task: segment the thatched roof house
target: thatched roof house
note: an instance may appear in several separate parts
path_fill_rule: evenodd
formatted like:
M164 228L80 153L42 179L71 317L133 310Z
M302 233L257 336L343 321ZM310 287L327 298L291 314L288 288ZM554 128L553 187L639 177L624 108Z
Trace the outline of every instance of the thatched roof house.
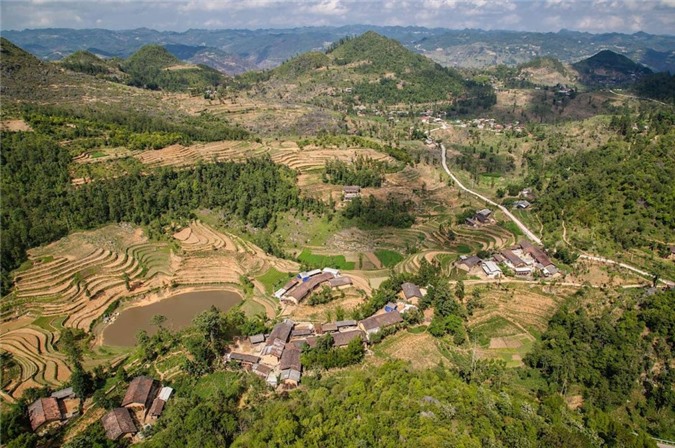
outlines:
M122 407L139 407L147 410L151 405L159 390L159 383L152 378L144 376L138 376L132 380L127 390L122 403Z
M35 431L46 424L59 421L62 419L62 414L57 399L53 397L46 398L39 398L28 407L29 418L32 430Z
M133 434L137 432L137 429L127 408L121 407L123 408L115 408L103 416L101 420L107 437L112 440L117 440L122 436L128 434Z

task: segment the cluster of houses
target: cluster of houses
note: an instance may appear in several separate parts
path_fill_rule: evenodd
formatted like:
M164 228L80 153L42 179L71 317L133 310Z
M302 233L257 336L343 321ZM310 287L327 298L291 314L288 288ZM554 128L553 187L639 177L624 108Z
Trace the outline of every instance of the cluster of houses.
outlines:
M123 437L130 437L138 432L138 425L147 425L153 422L162 414L165 405L174 390L169 387L161 387L160 383L152 378L145 376L137 376L130 383L120 407L114 408L104 415L101 420L107 437L112 440L117 440Z
M39 434L45 433L54 428L59 426L71 418L79 414L79 408L80 402L74 392L72 387L53 392L51 396L39 398L28 406L28 414L31 427L33 431Z
M340 348L345 347L355 339L368 343L373 335L384 329L403 322L402 315L412 309L416 309L416 305L423 295L419 287L411 283L403 283L402 288L402 300L388 303L383 309L374 315L359 321L351 320L344 320L322 324L298 323L288 319L275 325L270 333L253 335L246 341L240 341L235 348L224 356L223 363L235 363L259 376L271 386L287 388L298 386L302 376L301 353L304 346L315 347L320 336L327 334L332 334L334 347Z
M547 254L543 250L524 240L514 247L497 252L489 259L484 260L476 256L461 256L456 265L459 269L463 270L470 274L477 275L483 274L489 278L497 278L503 276L503 271L500 265L504 265L513 271L516 276L525 277L529 277L533 275L537 272L546 277L554 276L559 272L557 268L551 261Z
M325 268L323 269L317 269L305 272L300 272L297 276L290 280L281 288L276 291L273 295L280 301L296 305L316 289L322 285L337 289L353 285L350 277L341 275L339 270L331 268Z

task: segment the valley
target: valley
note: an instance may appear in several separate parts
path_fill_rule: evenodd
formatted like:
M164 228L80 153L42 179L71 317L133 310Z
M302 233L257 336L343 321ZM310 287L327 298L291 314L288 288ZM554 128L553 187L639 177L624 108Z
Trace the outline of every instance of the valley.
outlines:
M452 69L441 66L392 39L368 31L356 37L344 36L325 48L287 58L275 68L234 77L177 59L161 46L143 47L120 63L82 52L58 63L40 61L3 38L2 179L2 288L0 337L4 431L14 440L30 439L31 446L195 446L195 438L227 446L337 446L345 440L372 446L439 446L451 439L461 446L654 446L654 438L673 440L673 325L675 170L672 74L666 80L621 55L606 51L579 62L534 59L515 67ZM27 407L69 385L78 397L78 412L36 428ZM148 378L176 391L159 412L119 404L137 378ZM136 432L113 439L102 415L129 407ZM197 295L227 295L226 312L198 304ZM188 303L152 316L141 313L181 297ZM430 43L451 37L439 35L417 44L423 55L433 51ZM139 327L124 323L135 308ZM379 412L354 412L367 402ZM337 414L350 415L351 434ZM180 330L170 323L181 316ZM396 428L394 438L382 428Z

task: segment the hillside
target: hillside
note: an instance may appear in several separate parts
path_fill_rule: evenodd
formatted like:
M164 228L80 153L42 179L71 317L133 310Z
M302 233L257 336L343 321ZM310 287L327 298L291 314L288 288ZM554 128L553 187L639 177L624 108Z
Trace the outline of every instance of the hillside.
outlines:
M583 83L589 85L611 86L628 84L640 79L640 78L653 72L648 68L636 63L627 57L609 50L604 50L591 57L580 61L572 65L575 70L577 70Z
M338 99L349 105L396 104L416 104L454 100L467 91L467 86L455 70L444 68L430 60L407 49L398 42L370 31L358 37L342 39L326 52L308 52L291 59L265 75L263 83L266 95L296 101L310 101L321 105L336 104Z
M206 66L197 66L185 64L160 45L147 45L129 57L122 65L122 70L130 76L129 84L134 86L147 88L153 90L159 89L173 91L182 91L191 89L201 92L211 86L217 86L225 81L225 76L216 70Z
M546 85L553 86L559 84L566 84L573 83L576 79L575 74L571 71L559 60L552 57L546 56L544 57L537 57L525 63L521 64L516 67L518 74L524 79L534 84L541 85Z
M118 82L124 82L128 81L128 76L120 69L119 60L105 60L88 51L82 50L72 54L57 63L61 66L72 71L94 76L101 77L108 80Z

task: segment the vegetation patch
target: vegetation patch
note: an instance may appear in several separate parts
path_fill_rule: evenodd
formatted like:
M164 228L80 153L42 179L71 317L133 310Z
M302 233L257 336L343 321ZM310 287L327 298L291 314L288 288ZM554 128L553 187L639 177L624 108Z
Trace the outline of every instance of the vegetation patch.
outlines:
M310 268L315 269L320 269L326 267L331 267L344 270L353 270L355 266L355 262L347 262L343 255L326 255L312 254L309 249L304 249L298 257L298 261Z
M379 259L383 266L388 267L393 267L404 259L403 255L398 252L391 250L383 249L379 249L374 252L375 256Z

